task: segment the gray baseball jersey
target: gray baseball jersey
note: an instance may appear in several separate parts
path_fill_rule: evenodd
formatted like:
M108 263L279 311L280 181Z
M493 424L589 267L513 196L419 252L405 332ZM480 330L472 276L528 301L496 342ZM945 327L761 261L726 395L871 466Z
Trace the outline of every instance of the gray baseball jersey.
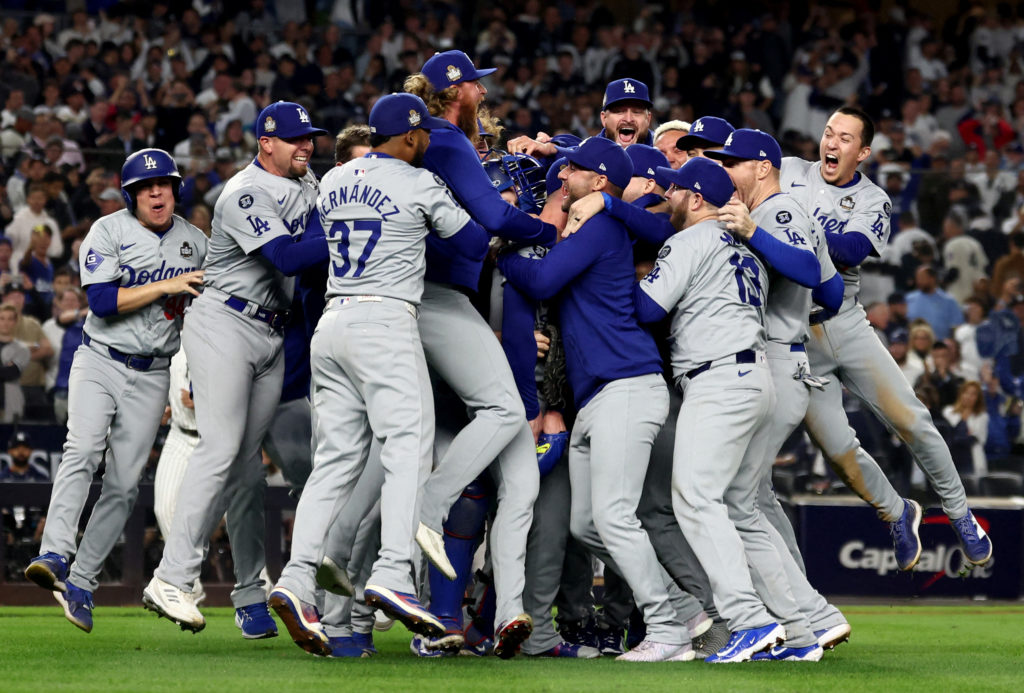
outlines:
M470 215L456 203L445 185L435 174L386 155L371 154L329 171L323 177L317 205L321 215L331 257L326 297L358 295L380 295L419 304L422 295L425 270L425 245L422 241L432 227L439 236L448 238L470 222Z
M848 422L842 406L842 387L846 387L907 444L910 452L935 489L949 518L964 517L968 508L964 488L944 440L935 427L930 416L867 321L863 308L855 301L859 288L859 267L842 268L845 286L844 303L838 315L814 327L806 347L811 370L817 376L837 376L821 390L812 389L805 423L809 433L847 485L878 511L880 518L891 523L900 517L905 503L876 462L861 446ZM846 187L830 185L821 177L820 164L789 158L783 160L782 177L784 191L792 189L819 232L847 233L859 232L869 239L876 253L883 249L889 236L891 204L885 192L862 175Z
M74 552L80 517L88 495L90 481L108 448L104 486L81 539L69 575L74 585L95 591L102 565L117 541L136 498L138 482L149 455L168 396L168 368L155 365L146 370L138 370L110 357L108 346L129 354L168 356L178 349L182 316L190 295L165 297L134 311L101 318L90 312L84 325L93 342L76 350L69 378L68 436L55 480L41 550L68 556ZM123 210L96 220L83 244L82 285L117 281L124 289L143 285L200 268L208 245L201 231L176 215L169 230L160 235L142 227L132 213Z
M81 281L83 286L99 283L114 282L125 288L140 286L199 269L207 252L207 239L201 231L180 217L174 216L171 228L162 234L140 231L140 223L130 211L122 210L96 220L82 244ZM133 312L101 318L90 311L86 319L85 331L93 339L105 345L130 354L171 356L179 349L179 337L184 311L192 297L186 294L175 296L167 296Z
M667 312L673 313L670 336L672 366L676 378L701 365L749 349L764 349L766 341L763 319L765 299L768 290L767 273L761 260L744 244L738 241L715 221L705 220L674 235L663 245L654 269L640 281L641 289ZM723 273L722 266L732 267L733 271Z
M875 252L880 255L887 243L890 231L891 203L887 194L865 176L859 173L852 183L843 187L826 184L821 175L821 162L810 162L794 157L786 157L782 161L781 185L783 191L793 195L821 233L844 233L859 232L869 239ZM844 308L852 304L852 299L859 293L860 271L858 266L840 268L844 283Z
M750 214L759 227L786 244L815 254L821 267L820 280L825 282L837 273L828 253L824 238L814 230L813 225L798 203L789 194L781 193L769 198L756 207ZM768 340L788 344L803 343L807 338L807 320L811 307L811 291L772 270L765 319L765 324Z
M229 180L219 198L215 207L204 278L205 285L276 311L288 310L292 300L294 280L284 275L259 253L258 249L271 240L281 236L296 236L302 232L317 195L317 180L311 170L301 180L273 175L254 162Z

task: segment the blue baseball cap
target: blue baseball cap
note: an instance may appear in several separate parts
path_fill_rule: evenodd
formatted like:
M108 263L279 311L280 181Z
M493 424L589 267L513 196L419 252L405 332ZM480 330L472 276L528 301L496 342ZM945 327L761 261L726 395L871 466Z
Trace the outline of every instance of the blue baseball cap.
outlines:
M685 151L694 147L707 148L708 145L723 145L728 137L735 129L732 125L722 118L711 116L704 116L696 120L691 124L688 134L679 138L676 145L678 149Z
M780 146L772 136L762 131L753 129L737 129L726 140L722 149L704 151L705 156L718 160L729 159L752 160L769 160L776 169L780 169L782 155Z
M717 207L722 207L729 201L735 190L731 179L723 167L713 161L703 157L696 157L688 160L680 169L676 170L666 167L660 168L659 171L670 183L702 195L708 202Z
M566 157L562 156L554 161L548 169L545 180L546 184L546 193L549 197L556 191L560 189L562 185L562 181L558 177L560 173L568 163Z
M436 53L426 61L421 71L437 92L454 85L467 81L477 80L496 71L496 68L477 69L467 54L458 50Z
M560 133L551 137L549 141L558 147L567 148L577 147L582 141L582 139L574 134L566 133Z
M648 145L640 144L634 144L625 149L625 150L633 165L633 176L637 176L652 179L660 186L667 189L669 183L661 176L657 172L659 168L669 167L669 163L665 155L659 150Z
M643 102L650 108L654 105L650 99L647 85L638 80L627 78L612 81L607 85L602 105L602 110L606 110L615 103L629 100Z
M602 137L593 136L586 139L577 147L572 149L558 148L559 153L565 156L568 161L580 167L606 176L611 183L622 189L627 187L633 174L633 165L625 149L614 142Z
M313 127L308 113L305 108L294 102L279 101L269 105L262 110L256 121L256 133L257 139L263 137L276 137L284 139L309 135L323 135L328 134L326 130Z
M420 97L407 93L392 93L379 98L370 112L368 121L371 134L386 136L398 135L416 129L440 129L449 125L448 121L430 116L427 107Z

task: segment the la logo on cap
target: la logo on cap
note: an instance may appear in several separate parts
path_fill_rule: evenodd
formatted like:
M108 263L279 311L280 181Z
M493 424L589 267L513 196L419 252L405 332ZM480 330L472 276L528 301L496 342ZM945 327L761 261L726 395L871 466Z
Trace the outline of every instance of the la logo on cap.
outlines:
M698 120L696 123L694 123L691 129L691 132L701 132L704 128L703 122Z
M296 108L299 116L300 122L306 123L310 122L308 115L302 108Z
M456 82L462 77L462 73L460 69L453 65L447 66L446 77L450 82Z
M628 81L624 81L623 88L623 93L630 94L635 93L635 89L632 84Z
M409 112L408 122L410 127L414 127L418 125L421 121L421 116L415 109L410 109Z
M274 132L276 129L276 121L272 117L268 116L265 120L264 129L265 132Z

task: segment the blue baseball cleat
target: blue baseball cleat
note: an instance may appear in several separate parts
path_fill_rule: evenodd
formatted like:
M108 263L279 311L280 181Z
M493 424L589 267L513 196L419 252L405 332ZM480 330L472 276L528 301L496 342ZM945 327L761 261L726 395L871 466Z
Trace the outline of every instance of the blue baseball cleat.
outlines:
M440 649L433 646L433 642L430 637L419 634L414 634L410 642L410 649L413 654L419 657L426 658L437 658L455 656L457 651L451 650Z
M557 644L553 647L545 651L530 656L558 658L596 659L601 657L601 652L596 648L583 645L572 644L562 641Z
M332 658L366 658L372 655L368 654L362 645L356 642L352 636L340 636L336 637L329 637L329 644L331 651L328 656Z
M922 547L919 535L919 528L922 517L922 507L915 501L904 498L904 510L899 520L890 524L890 530L893 540L896 561L901 571L911 571L918 562L922 551Z
M823 655L823 649L816 643L802 648L797 648L781 646L772 647L770 650L757 653L751 657L751 661L786 661L809 662L816 662L821 660Z
M53 591L55 599L62 607L68 621L87 633L91 632L93 625L92 613L93 605L92 592L78 587L69 581L66 583L66 591Z
M401 621L410 631L433 638L442 636L445 631L443 624L420 603L415 595L391 590L381 586L373 585L366 585L364 589L364 598L367 605L380 609L396 620Z
M618 656L624 654L624 638L625 632L623 628L609 627L598 627L596 632L598 637L598 648L602 655L611 655Z
M25 577L39 586L45 589L58 592L65 592L68 573L68 560L63 556L53 552L48 552L34 558L24 571Z
M351 637L354 644L362 649L364 656L371 656L378 653L373 642L373 637L372 633L362 633L354 631Z
M242 632L244 639L261 639L277 637L278 633L277 627L270 613L266 603L261 602L235 609L235 624Z
M783 627L775 622L762 627L738 631L733 633L726 646L714 654L706 658L704 662L713 663L731 663L747 661L756 653L763 651L777 644L784 638L785 632Z
M491 655L493 652L494 643L492 638L486 635L476 628L471 622L464 632L464 642L459 654L465 656L475 656L479 657Z
M975 518L969 509L967 513L963 518L951 521L951 525L956 533L965 557L969 563L979 566L985 564L991 559L993 548L991 540Z

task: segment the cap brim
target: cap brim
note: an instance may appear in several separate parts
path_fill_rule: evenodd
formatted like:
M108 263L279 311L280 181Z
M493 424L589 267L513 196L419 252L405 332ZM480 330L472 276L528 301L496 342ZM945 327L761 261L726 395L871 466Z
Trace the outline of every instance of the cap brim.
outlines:
M686 150L697 147L703 148L714 147L721 147L722 143L713 141L696 135L691 135L687 134L679 138L676 143L676 148L682 150Z
M625 98L620 98L607 103L602 107L602 111L606 110L610 107L616 104L628 101L632 101L644 104L646 105L648 109L653 108L653 102L645 99L633 97L623 97Z
M486 76L491 74L497 71L497 68L487 68L483 69L475 69L474 75L476 75L471 79L479 79ZM467 81L466 79L462 81Z
M727 149L720 149L710 150L704 150L703 155L708 158L717 160L734 159L746 161L749 160L754 160L749 157Z
M679 174L678 170L670 167L662 167L660 166L656 168L655 180L657 182L659 178L672 184L678 184L677 178ZM667 186L664 186L667 190Z
M430 130L443 129L449 126L450 122L444 119L431 116L427 116L421 120L419 128Z

